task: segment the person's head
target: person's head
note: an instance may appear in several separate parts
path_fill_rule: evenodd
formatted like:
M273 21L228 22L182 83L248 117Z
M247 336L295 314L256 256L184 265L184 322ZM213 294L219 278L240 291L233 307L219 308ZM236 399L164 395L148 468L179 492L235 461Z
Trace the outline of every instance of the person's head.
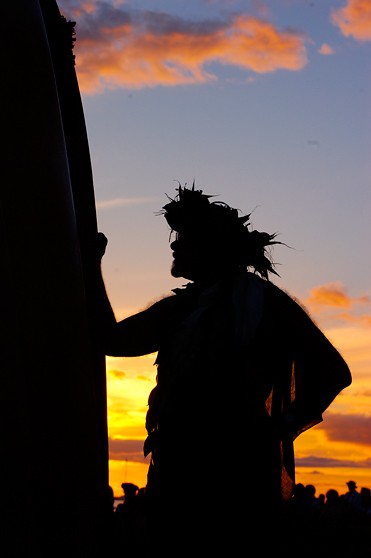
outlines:
M340 498L339 493L336 489L329 489L326 493L326 504L330 505L338 503Z
M139 486L129 482L125 482L121 484L122 490L123 488L124 495L126 499L129 498L136 496L136 495L139 490Z
M351 480L346 483L348 487L349 491L353 491L356 490L357 486L355 481Z
M193 281L219 277L232 271L245 270L250 268L267 280L269 272L278 275L270 258L266 247L281 243L275 240L276 235L249 229L249 224L250 215L239 216L238 210L221 201L209 201L213 196L204 194L202 190L196 190L194 183L191 189L179 185L176 196L165 205L160 213L164 215L171 229L171 233L176 232L176 237L171 243L174 258L171 272L174 277L183 277Z
M303 483L297 482L299 483L296 483L293 489L293 497L297 499L300 498L304 498L305 496L305 487Z
M305 491L308 497L310 497L314 498L315 496L316 491L316 487L312 484L309 484L305 485Z

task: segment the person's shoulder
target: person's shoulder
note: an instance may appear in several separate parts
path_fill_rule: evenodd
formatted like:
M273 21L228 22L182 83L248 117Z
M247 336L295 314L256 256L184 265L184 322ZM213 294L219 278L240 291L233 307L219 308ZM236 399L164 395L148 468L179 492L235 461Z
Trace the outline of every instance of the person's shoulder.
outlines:
M247 288L251 291L259 292L264 294L264 304L267 310L276 315L282 316L301 316L311 319L309 312L301 300L296 297L285 289L279 286L270 280L264 279L257 274L250 272L244 272L237 277L237 282L241 288Z
M141 316L148 319L159 318L162 316L166 316L170 312L177 306L175 294L172 293L158 297L148 302L135 316Z
M296 303L293 297L286 291L279 287L274 283L269 280L263 278L258 274L247 271L240 273L236 276L234 284L239 288L253 290L262 292L268 303L270 301L275 304L292 302Z
M277 301L281 301L286 304L289 304L293 306L298 307L304 311L304 312L308 313L308 311L304 304L301 300L291 293L286 289L275 284L274 282L265 280L264 282L266 286L266 293Z
M310 324L317 325L303 301L298 298L285 289L278 286L274 283L270 281L264 281L265 285L265 297L266 307L275 315L279 316L288 323L293 323L306 325Z

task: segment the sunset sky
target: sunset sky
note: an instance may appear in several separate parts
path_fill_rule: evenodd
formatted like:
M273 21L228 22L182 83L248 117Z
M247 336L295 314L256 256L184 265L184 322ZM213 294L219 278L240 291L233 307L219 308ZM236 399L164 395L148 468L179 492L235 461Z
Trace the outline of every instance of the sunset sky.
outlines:
M124 318L186 282L170 277L169 229L164 219L157 214L179 183L195 186L246 213L251 213L253 228L278 233L278 239L289 246L278 246L273 253L279 275L273 282L301 300L313 318L346 359L352 372L353 382L329 407L321 424L301 435L295 443L297 481L315 484L318 493L334 488L344 494L348 479L371 488L371 217L371 0L273 0L269 1L207 0L129 1L59 0L59 8L67 19L76 21L76 70L82 95L92 162L99 229L110 239L103 264L105 283L118 320ZM154 354L139 358L107 358L107 377L110 448L110 483L118 497L122 494L121 482L130 481L144 487L148 463L142 454L147 397L155 381ZM224 442L224 458L238 459L237 449ZM226 382L233 378L233 370L226 372ZM210 465L217 457L210 453Z

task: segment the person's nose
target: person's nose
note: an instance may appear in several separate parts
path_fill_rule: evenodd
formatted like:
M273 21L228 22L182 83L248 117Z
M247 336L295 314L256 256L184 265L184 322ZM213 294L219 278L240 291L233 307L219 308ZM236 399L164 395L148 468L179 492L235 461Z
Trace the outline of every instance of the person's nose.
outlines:
M174 251L177 247L179 243L177 239L176 239L172 242L171 242L170 246L171 250L173 250Z

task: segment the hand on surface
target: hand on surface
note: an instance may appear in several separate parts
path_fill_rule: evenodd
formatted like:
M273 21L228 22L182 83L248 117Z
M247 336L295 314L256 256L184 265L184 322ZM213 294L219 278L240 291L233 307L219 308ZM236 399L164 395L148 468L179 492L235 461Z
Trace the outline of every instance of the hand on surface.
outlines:
M97 237L97 257L101 260L105 253L108 242L107 238L102 232L98 232Z

